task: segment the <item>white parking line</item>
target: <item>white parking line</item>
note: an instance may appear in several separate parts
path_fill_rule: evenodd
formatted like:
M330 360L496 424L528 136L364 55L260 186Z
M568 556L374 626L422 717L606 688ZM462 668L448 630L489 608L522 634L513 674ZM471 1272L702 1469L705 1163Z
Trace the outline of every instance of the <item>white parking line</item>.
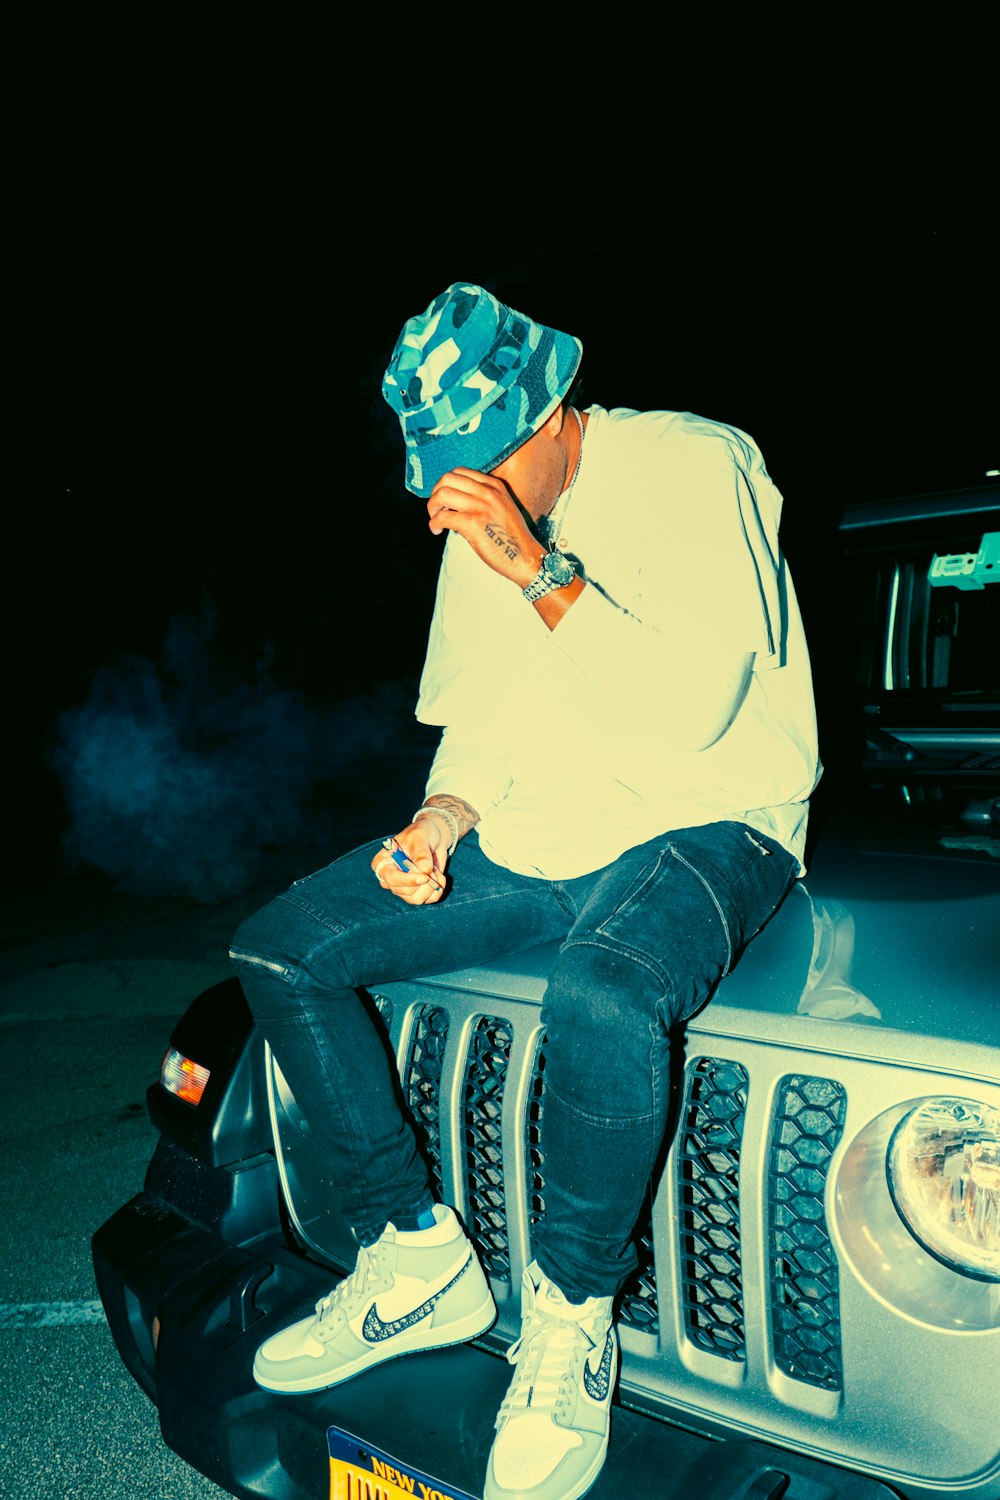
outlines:
M89 1300L7 1304L0 1303L0 1328L18 1328L68 1326L104 1323L106 1319L102 1303L98 1299Z

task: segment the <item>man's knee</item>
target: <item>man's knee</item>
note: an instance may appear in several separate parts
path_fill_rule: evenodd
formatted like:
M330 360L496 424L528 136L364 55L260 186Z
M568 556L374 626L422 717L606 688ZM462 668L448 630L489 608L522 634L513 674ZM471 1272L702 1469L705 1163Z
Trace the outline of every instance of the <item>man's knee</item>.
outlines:
M273 951L287 948L287 914L281 901L276 899L255 911L241 923L233 937L230 949L231 956L235 958L244 952L265 957Z
M549 980L541 1015L549 1038L562 1048L589 1051L622 1045L638 1026L648 1040L651 1027L656 1030L664 992L662 977L639 955L633 955L616 946L593 941L566 943Z
M246 918L235 933L230 948L230 958L241 978L269 978L293 985L315 972L317 964L326 970L335 965L336 930L293 903L279 896Z

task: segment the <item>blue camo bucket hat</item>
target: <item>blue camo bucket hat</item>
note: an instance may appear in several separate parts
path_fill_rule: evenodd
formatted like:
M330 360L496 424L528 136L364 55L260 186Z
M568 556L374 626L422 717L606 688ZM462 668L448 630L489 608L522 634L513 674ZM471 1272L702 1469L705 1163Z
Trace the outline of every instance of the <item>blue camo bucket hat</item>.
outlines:
M382 382L383 396L399 417L406 449L405 486L411 493L427 499L439 477L459 464L484 472L494 469L539 429L566 395L583 357L580 340L538 323L504 304L479 285L455 282L432 301L424 312L407 320L399 336Z

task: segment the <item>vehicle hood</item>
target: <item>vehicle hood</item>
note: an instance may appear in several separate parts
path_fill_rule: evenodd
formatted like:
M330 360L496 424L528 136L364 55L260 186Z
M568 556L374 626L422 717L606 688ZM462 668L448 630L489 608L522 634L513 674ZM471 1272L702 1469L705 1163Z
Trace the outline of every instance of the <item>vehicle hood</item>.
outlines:
M904 842L872 836L861 844L831 836L774 917L748 947L709 1003L688 1025L699 1033L737 1037L828 1053L869 1056L950 1073L960 1071L1000 1083L1000 862L973 839L953 845L938 838ZM514 998L537 998L558 946L552 944L436 979L462 989L490 990Z
M697 1021L699 1027L744 1035L760 1033L777 1042L873 1056L943 1071L972 1071L1000 1082L1000 864L974 842L867 840L862 846L839 843L832 837L774 918L756 938Z

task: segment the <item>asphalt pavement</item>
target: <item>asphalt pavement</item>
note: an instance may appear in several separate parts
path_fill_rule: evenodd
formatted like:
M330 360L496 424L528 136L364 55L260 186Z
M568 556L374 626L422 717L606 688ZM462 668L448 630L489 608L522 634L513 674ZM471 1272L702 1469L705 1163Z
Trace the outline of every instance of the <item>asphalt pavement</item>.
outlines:
M156 1140L145 1107L145 1089L156 1077L172 1023L196 992L228 975L228 938L255 897L219 906L128 896L97 876L79 876L32 883L8 899L3 934L0 1040L3 1086L0 1092L0 1199L4 1206L0 1268L0 1496L8 1500L204 1500L226 1493L186 1465L162 1444L156 1409L120 1363L98 1299L90 1255L91 1233L139 1189Z
M229 975L228 943L240 920L287 883L362 839L399 827L398 810L420 800L423 765L363 766L343 788L335 843L323 835L307 847L279 850L256 870L254 889L212 905L183 894L136 895L91 868L9 884L0 905L0 1196L4 1209L0 1245L0 1498L7 1500L212 1500L227 1493L186 1465L162 1441L156 1409L127 1373L118 1356L99 1303L91 1260L91 1234L141 1187L156 1138L146 1112L145 1089L156 1079L171 1027L197 993Z

